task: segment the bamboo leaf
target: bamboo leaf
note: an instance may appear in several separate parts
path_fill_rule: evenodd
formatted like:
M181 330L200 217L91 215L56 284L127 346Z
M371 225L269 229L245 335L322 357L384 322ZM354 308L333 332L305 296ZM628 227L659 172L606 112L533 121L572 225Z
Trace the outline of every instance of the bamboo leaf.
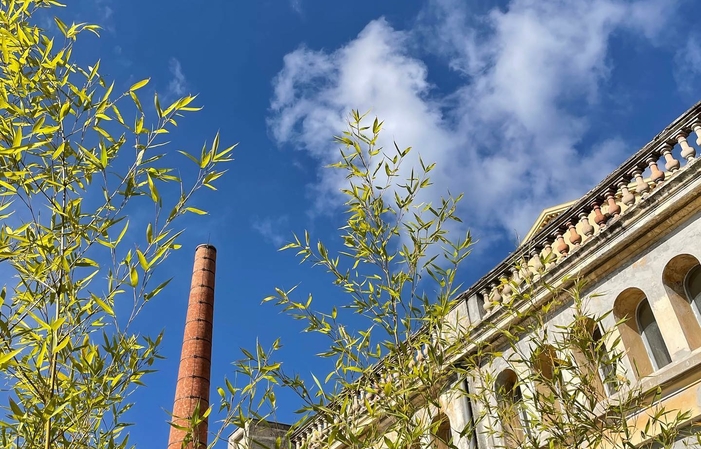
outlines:
M147 79L142 80L132 85L129 89L129 91L130 93L135 91L145 86L149 83L150 79L151 78L147 78Z

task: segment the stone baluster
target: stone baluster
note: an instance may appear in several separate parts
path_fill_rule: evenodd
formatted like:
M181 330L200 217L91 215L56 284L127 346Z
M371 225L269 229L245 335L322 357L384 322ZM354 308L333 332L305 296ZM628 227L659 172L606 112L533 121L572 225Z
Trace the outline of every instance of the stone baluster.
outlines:
M520 268L524 265L522 261L519 265L520 266L515 266L511 271L511 276L510 278L513 284L512 289L513 287L515 291L519 291L521 285L523 281Z
M369 403L373 403L375 398L375 392L373 388L372 384L368 386L369 390L370 391L366 391L366 398Z
M676 137L679 144L682 149L681 153L681 157L685 159L690 162L695 158L696 154L696 150L689 144L687 138L689 133L684 132L680 132Z
M490 306L490 308L494 308L499 306L501 304L502 298L499 291L499 287L494 281L491 285Z
M569 233L569 237L570 243L571 243L576 247L580 245L582 241L582 236L577 233L576 227L574 223L574 220L571 220L567 222L566 226L568 227Z
M655 186L662 184L665 178L665 173L659 169L657 161L660 155L653 153L646 159L646 163L647 163L651 171L651 181L654 182Z
M589 214L585 211L581 211L578 216L580 221L580 228L585 240L589 240L593 236L595 229L591 224L589 220Z
M600 200L595 201L597 202L592 203L592 208L594 212L594 221L600 230L604 229L606 225L606 220L607 222L606 216L602 213L601 208Z
M416 354L414 353L413 352L411 357L410 357L408 365L409 365L409 368L413 369L416 365Z
M424 359L423 354L422 347L418 347L420 348L417 348L415 353L415 357L417 361L417 365L419 365L422 363Z
M538 247L533 247L530 251L530 255L529 264L530 270L533 276L539 276L543 270L544 266L541 260L540 251L538 251Z
M530 267L526 258L525 254L520 257L520 261L518 263L516 267L517 272L515 280L519 286L526 281L531 277Z
M701 122L697 122L693 124L692 128L697 137L696 141L695 141L698 146L701 146Z
M569 251L569 246L565 240L562 231L558 230L555 234L556 244L555 249L562 257L566 257Z
M661 147L660 152L664 157L666 161L665 165L665 169L670 172L674 172L680 168L680 162L674 158L672 153L673 147L668 143L664 143Z
M512 287L511 285L508 277L502 277L500 279L502 286L501 295L504 302L510 299L512 292Z
M648 184L644 179L642 175L642 171L640 168L636 168L633 172L633 176L636 181L636 192L643 198L647 197L650 190L650 186Z
M553 250L551 243L547 240L544 245L543 256L545 264L545 271L549 270L551 266L555 264L556 260L556 256Z
M512 297L516 295L520 292L520 287L522 280L519 273L519 268L515 267L510 270L510 276L506 279L510 284L512 291L511 295Z
M606 198L608 206L608 214L612 217L610 218L615 218L619 216L621 212L621 207L616 202L615 195L616 191L613 189L609 189L606 194Z
M635 202L635 198L634 194L629 191L628 186L628 180L622 180L618 185L621 190L622 194L621 200L624 204L628 206L632 206Z

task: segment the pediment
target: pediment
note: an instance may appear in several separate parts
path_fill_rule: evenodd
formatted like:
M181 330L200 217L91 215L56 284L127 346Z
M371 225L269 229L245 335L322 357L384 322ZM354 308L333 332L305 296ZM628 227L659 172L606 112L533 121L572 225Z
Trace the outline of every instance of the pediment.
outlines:
M528 241L533 237L552 220L568 209L575 203L576 200L560 204L543 210L540 214L531 228L521 241L522 244Z

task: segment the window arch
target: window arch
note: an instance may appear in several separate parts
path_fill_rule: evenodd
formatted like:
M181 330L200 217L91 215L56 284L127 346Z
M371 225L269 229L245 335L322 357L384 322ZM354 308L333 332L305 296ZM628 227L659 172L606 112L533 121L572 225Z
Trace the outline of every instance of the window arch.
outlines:
M614 315L617 321L624 320L619 326L622 341L625 346L637 377L644 377L671 362L671 358L668 351L651 307L644 293L639 288L628 288L619 295L614 304Z
M593 354L597 356L598 373L603 381L607 394L612 394L618 391L616 367L611 359L599 325L592 320L591 342Z
M556 371L558 362L556 351L551 345L545 345L537 348L532 355L533 366L536 376L535 388L536 398L536 403L544 421L553 424L557 422L557 418L560 413L562 408L560 398L562 384L561 384L559 375Z
M497 376L495 384L495 389L497 400L497 410L502 426L504 437L506 447L515 448L521 445L525 439L525 430L527 421L524 408L522 391L518 383L518 378L515 372L510 369L506 369Z
M680 324L689 348L693 350L701 347L701 300L701 265L696 257L688 254L682 254L676 256L669 261L665 267L662 278L667 295L673 310Z
M433 420L431 427L431 443L430 445L431 449L448 449L452 443L452 434L450 421L447 415L442 412L440 412Z
M617 391L616 369L610 356L599 324L591 318L583 317L575 328L574 340L571 347L574 358L584 381L592 389L589 393L594 395L597 402Z
M471 396L471 386L467 379L463 379L461 383L462 395L464 409L463 414L467 419L466 420L465 426L461 432L461 436L467 432L468 442L468 449L478 449L477 435L475 414Z

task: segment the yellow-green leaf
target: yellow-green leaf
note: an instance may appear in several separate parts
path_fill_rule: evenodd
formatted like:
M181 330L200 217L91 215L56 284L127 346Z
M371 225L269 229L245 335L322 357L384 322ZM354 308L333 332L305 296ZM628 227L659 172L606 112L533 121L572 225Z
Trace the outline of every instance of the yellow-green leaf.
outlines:
M115 316L114 313L113 309L106 303L98 297L94 296L93 298L98 305L108 314L111 316Z
M192 207L186 207L185 210L199 215L207 215L207 212L203 210Z
M133 266L132 268L131 266L130 279L130 283L131 287L135 288L138 284L138 273L135 266Z
M138 259L141 266L144 271L148 269L149 265L144 255L139 249L136 250Z
M18 127L14 135L13 140L12 146L16 148L17 147L21 146L21 142L23 137L22 132L22 128Z
M2 355L1 357L0 355L0 366L3 366L22 351L23 349L24 348L19 348L21 349L18 349Z
M131 92L133 92L147 85L150 80L150 78L148 78L143 80L142 80L132 85L129 90Z

